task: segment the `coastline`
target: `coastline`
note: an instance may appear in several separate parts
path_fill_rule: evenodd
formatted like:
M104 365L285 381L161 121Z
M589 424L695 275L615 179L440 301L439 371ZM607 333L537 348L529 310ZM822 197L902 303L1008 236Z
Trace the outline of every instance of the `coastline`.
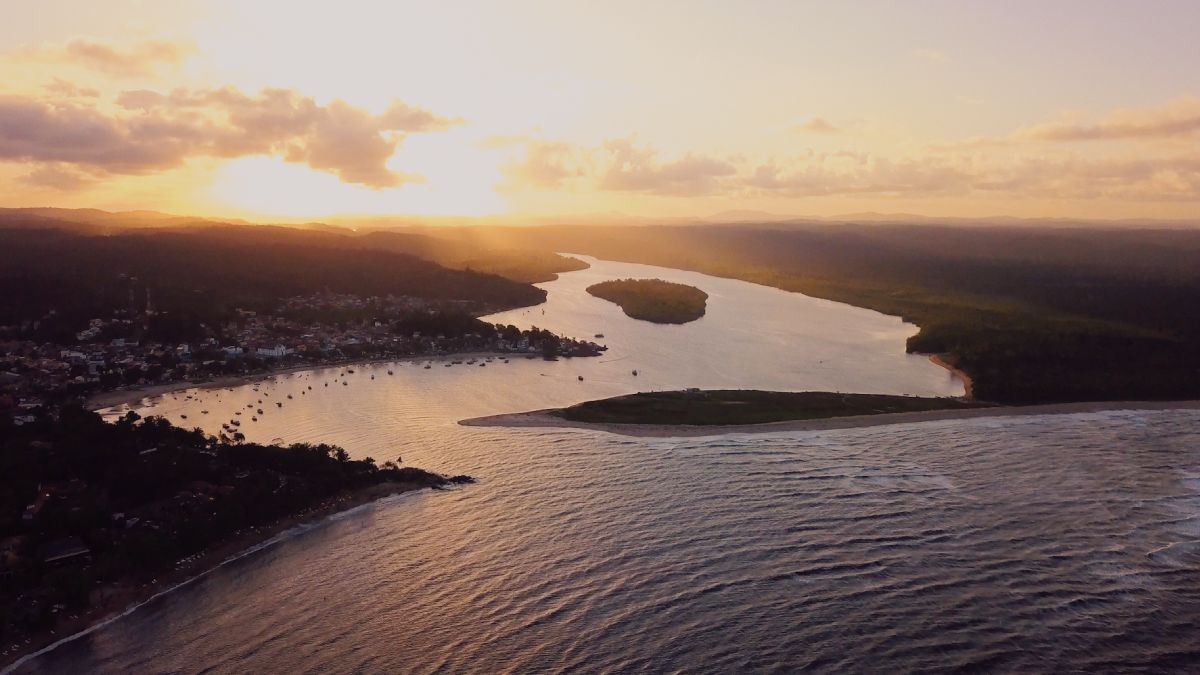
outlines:
M406 482L378 483L340 494L315 505L266 525L248 529L202 552L149 582L137 585L125 584L105 586L95 591L91 606L56 625L54 629L27 636L28 643L19 645L15 651L0 655L0 675L14 672L30 659L89 634L110 623L130 614L147 603L196 581L224 565L261 551L283 540L282 535L296 528L311 529L337 515L389 497L431 488L425 484Z
M548 409L467 419L458 421L461 426L488 427L582 429L635 437L694 437L730 434L838 430L923 422L983 418L1085 413L1124 410L1200 410L1200 400L1179 401L1107 401L1045 404L1025 406L1004 406L847 416L808 420L797 420L741 425L673 425L594 423L569 421L553 414L557 409Z
M963 382L964 388L964 398L968 400L974 400L974 395L973 388L974 384L972 378L964 371L947 360L947 355L937 354L929 355L930 362L949 371Z
M331 368L402 362L437 361L448 359L491 357L502 357L509 358L530 356L529 354L510 352L488 352L484 351L428 355L418 355L382 358L360 359L310 364L298 364L255 374L226 376L202 381L182 381L160 384L139 386L127 389L116 389L97 393L87 398L84 405L88 410L98 411L123 405L133 407L145 400L191 389L216 389L243 386L281 375Z

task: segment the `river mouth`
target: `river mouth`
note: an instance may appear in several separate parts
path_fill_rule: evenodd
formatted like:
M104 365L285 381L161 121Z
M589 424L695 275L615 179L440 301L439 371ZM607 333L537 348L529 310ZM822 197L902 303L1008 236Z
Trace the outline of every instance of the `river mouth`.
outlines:
M22 665L22 672L605 672L995 669L1013 671L1179 669L1194 665L1200 574L1190 542L1200 540L1200 411L1114 411L932 422L869 428L681 438L634 438L576 429L515 429L459 426L461 418L560 406L642 389L698 387L855 390L932 395L960 395L962 385L924 358L903 354L903 339L914 330L897 319L821 301L739 296L718 281L690 278L712 298L708 316L687 326L636 325L613 306L551 291L548 305L492 317L588 337L602 331L611 348L603 358L554 360L494 357L486 367L415 362L294 372L242 387L177 393L149 401L140 411L218 428L226 413L262 398L265 415L242 426L253 440L332 441L356 454L480 478L479 484L454 491L417 493L358 509L229 564L89 635ZM601 264L550 283L594 284L594 275L646 276L648 271ZM822 359L846 379L822 387ZM725 319L743 306L759 327ZM724 361L715 358L741 339L746 347Z

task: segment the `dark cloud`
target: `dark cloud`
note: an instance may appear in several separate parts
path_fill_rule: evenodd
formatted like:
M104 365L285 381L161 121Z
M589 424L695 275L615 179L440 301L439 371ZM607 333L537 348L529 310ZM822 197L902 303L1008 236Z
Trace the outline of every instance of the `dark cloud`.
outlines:
M0 96L0 159L27 162L57 162L118 174L139 174L178 166L193 157L232 158L255 155L272 155L338 175L344 181L376 188L393 187L419 178L391 171L385 166L406 133L434 131L456 123L397 101L379 116L337 100L321 106L315 100L286 89L266 89L253 96L232 88L203 90L176 90L165 94L147 90L127 91L117 97L118 112L108 113L64 99L46 101L17 96Z

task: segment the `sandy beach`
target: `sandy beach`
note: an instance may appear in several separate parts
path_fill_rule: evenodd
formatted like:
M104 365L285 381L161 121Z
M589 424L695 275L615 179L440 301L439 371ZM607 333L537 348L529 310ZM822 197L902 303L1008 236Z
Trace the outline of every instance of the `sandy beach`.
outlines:
M86 408L96 411L123 405L133 407L146 399L167 395L175 392L193 389L215 389L236 387L261 381L281 375L331 368L339 368L388 363L400 363L493 357L522 358L529 355L507 352L467 352L461 353L351 360L311 364L301 364L250 375L231 376L199 381L183 381L118 389L102 392L89 397L86 402Z
M946 369L959 378L964 383L964 397L969 400L973 399L973 380L967 373L949 362L943 355L934 354L929 356L929 360L936 365Z
M93 592L92 603L87 609L59 620L54 630L27 636L17 643L0 643L0 675L12 672L26 660L42 652L87 635L102 626L129 614L153 599L196 581L221 566L252 554L272 544L280 534L297 527L317 525L328 517L391 496L424 489L428 486L415 483L388 482L368 486L361 489L341 494L314 506L264 526L249 528L210 548L177 564L175 568L144 584L108 585Z
M1138 401L1088 402L1018 406L1003 406L969 409L943 410L849 416L809 420L786 421L745 425L708 425L598 424L565 420L553 414L557 410L549 409L460 420L459 424L465 426L529 428L567 428L591 430L634 437L691 437L730 434L812 431L858 428L946 420L1082 413L1123 410L1183 410L1200 409L1200 401Z

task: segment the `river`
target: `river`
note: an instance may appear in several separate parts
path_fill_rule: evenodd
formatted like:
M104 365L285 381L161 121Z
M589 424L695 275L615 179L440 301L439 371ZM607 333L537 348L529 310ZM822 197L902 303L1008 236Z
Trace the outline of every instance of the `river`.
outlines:
M602 332L610 351L600 358L548 361L515 358L470 365L385 364L290 374L232 390L197 390L145 401L137 409L216 429L236 411L263 399L261 420L241 425L252 440L327 441L343 445L353 454L479 477L479 484L445 492L420 492L386 499L296 531L100 629L24 664L20 672L739 672L993 669L1010 671L1189 670L1200 661L1200 411L1117 412L947 421L846 430L674 439L629 438L582 430L460 427L460 418L561 405L637 390L694 386L958 394L962 383L902 346L914 327L874 312L702 274L590 260L594 267L543 285L551 292L545 305L492 318L584 336ZM633 276L693 283L710 294L708 315L682 327L635 322L582 289L598 280Z

